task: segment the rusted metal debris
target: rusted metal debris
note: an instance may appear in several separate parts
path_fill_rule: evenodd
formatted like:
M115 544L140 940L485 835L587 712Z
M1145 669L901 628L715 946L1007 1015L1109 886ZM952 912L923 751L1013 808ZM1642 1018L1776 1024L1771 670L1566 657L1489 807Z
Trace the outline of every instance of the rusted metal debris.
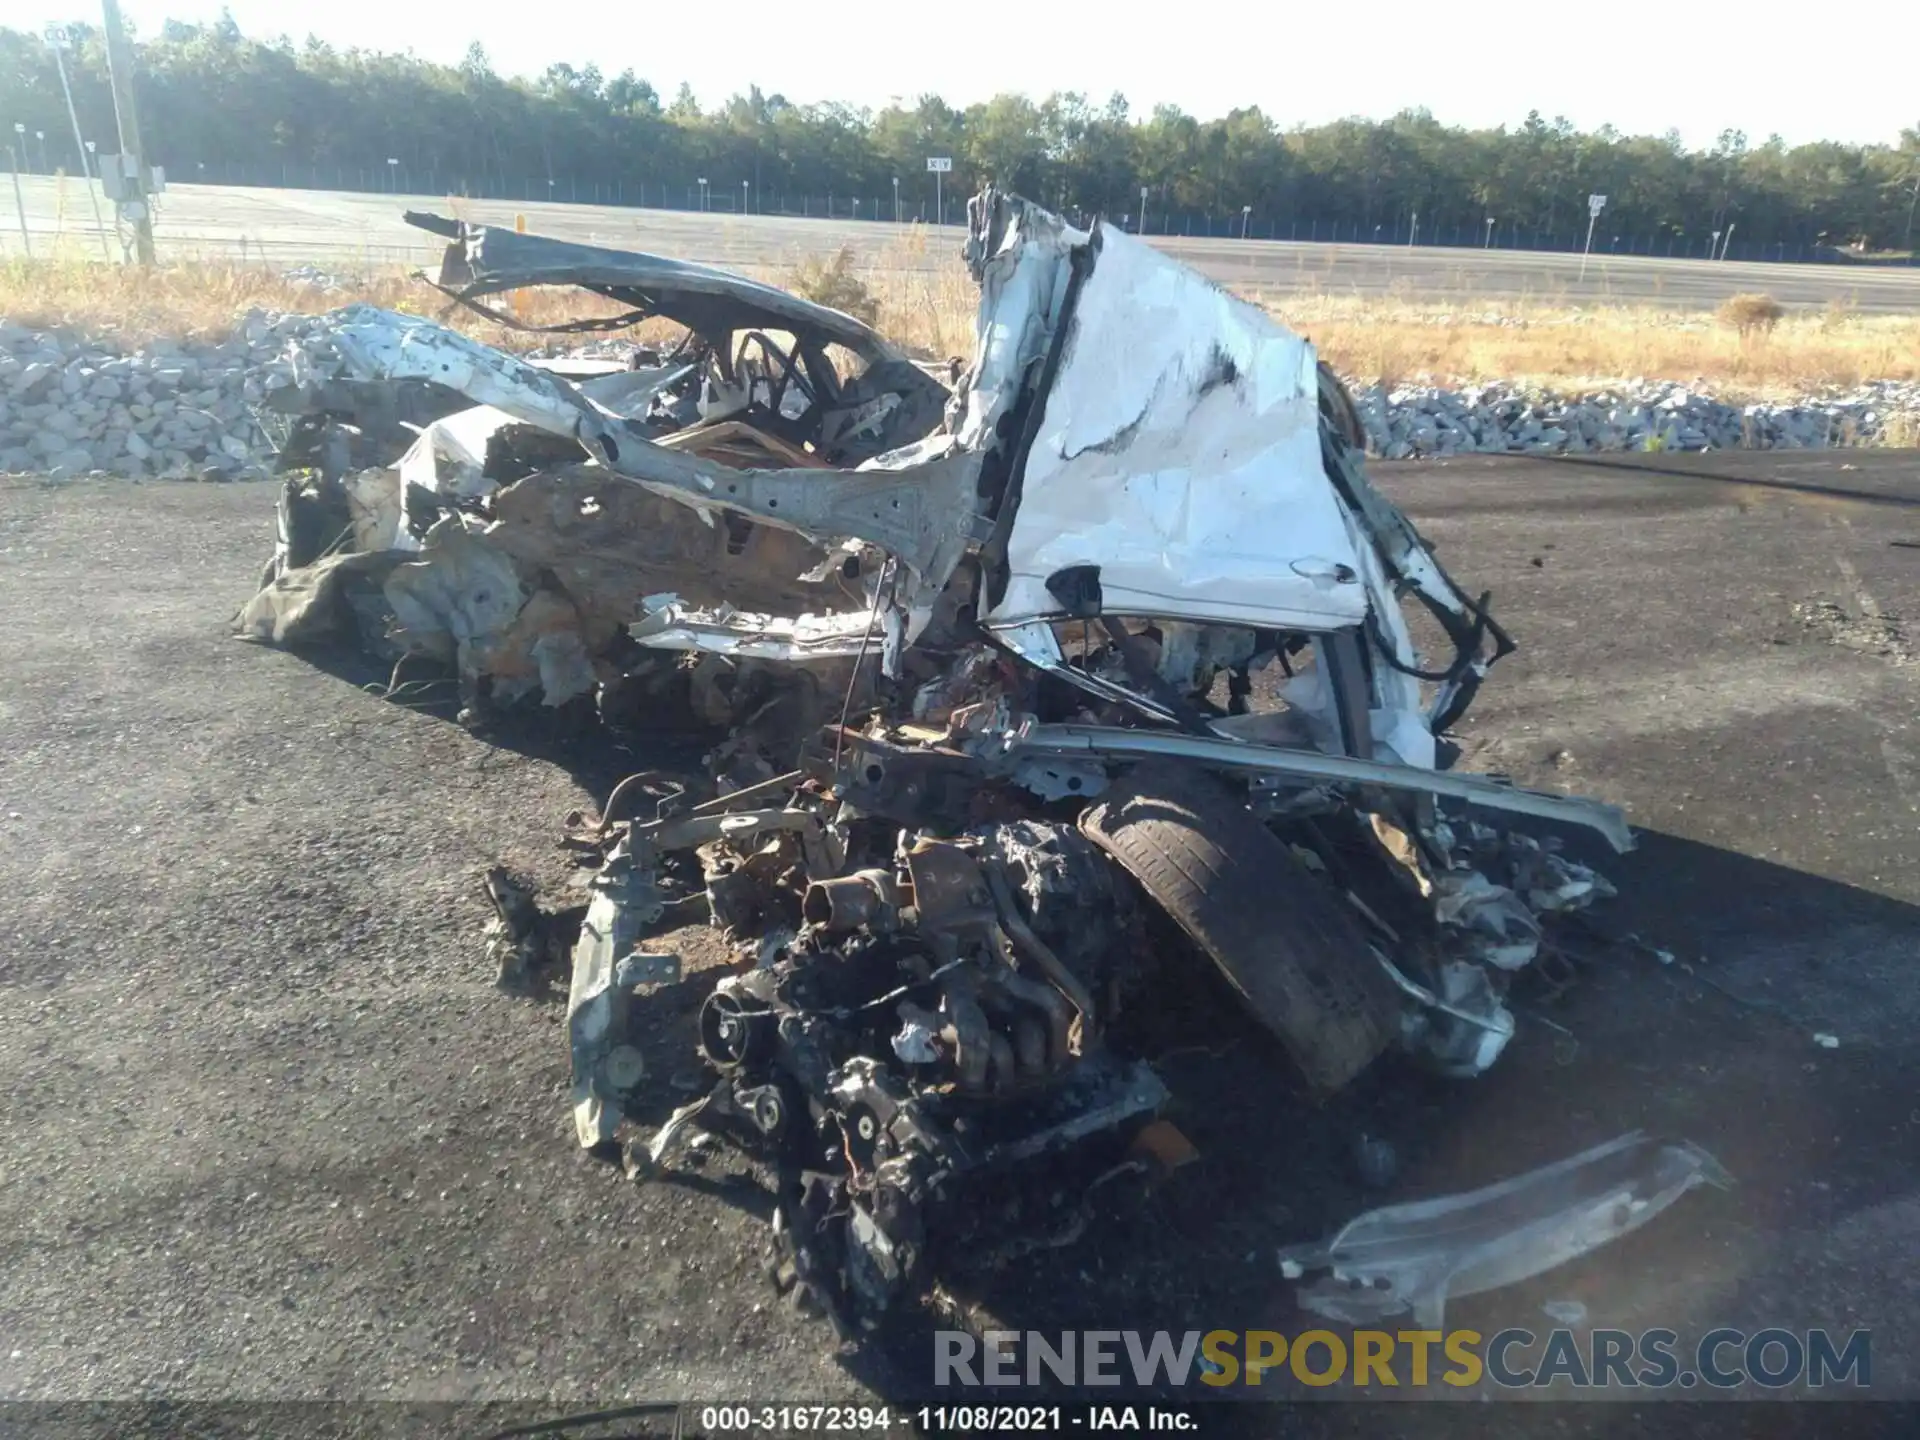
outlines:
M1553 923L1612 891L1534 821L1631 847L1618 809L1453 770L1449 732L1511 639L1365 476L1347 397L1301 337L1113 226L1083 229L991 190L973 200L964 258L981 291L974 357L951 388L856 320L709 268L434 220L452 242L436 284L466 305L529 284L573 285L629 307L617 322L675 321L682 338L604 374L537 365L417 318L348 306L285 405L304 414L265 586L236 622L245 637L289 645L342 637L455 682L469 721L513 705L593 706L609 724L674 709L715 736L706 791L655 789L573 829L594 870L572 955L573 1108L582 1145L624 1147L636 1175L656 1174L688 1132L724 1128L777 1164L784 1275L848 1324L870 1323L923 1285L942 1243L966 1231L970 1186L1140 1132L1167 1095L1152 1065L1111 1041L1116 1019L1209 960L1293 1059L1307 1094L1335 1092L1392 1049L1459 1077L1493 1066L1516 1029L1506 992L1550 943ZM667 1057L646 1054L637 1015L686 976L650 939L694 896L739 957L699 1011L705 1092L649 1137L627 1117L627 1099ZM537 967L557 930L496 876L497 948L515 976ZM1158 915L1188 948L1180 964L1145 965L1141 927ZM1191 1156L1161 1133L1141 1154ZM1415 625L1440 638L1444 654L1416 650ZM423 427L393 454L405 419Z

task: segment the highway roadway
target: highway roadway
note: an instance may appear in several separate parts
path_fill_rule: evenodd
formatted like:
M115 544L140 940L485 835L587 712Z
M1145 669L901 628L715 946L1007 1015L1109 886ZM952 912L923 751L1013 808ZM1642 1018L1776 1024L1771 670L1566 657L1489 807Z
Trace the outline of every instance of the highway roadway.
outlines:
M1271 296L1300 291L1386 295L1410 299L1500 299L1564 305L1640 304L1708 310L1735 292L1764 291L1791 306L1822 306L1836 302L1864 312L1920 311L1920 268L1782 264L1611 256L1591 259L1582 278L1580 256L1547 252L1149 237L1153 243L1235 290ZM449 210L448 197L182 184L171 187L160 201L156 236L163 257L188 255L360 267L427 263L439 253L434 237L403 224L403 209ZM784 217L678 212L575 204L459 201L458 210L470 220L511 224L517 212L534 232L745 269L777 271L804 255L846 246L878 263L901 269L936 269L954 263L959 230L929 236L921 226ZM79 183L29 175L22 180L31 239L39 253L101 254L90 205ZM0 253L18 254L22 242L17 224L0 225Z

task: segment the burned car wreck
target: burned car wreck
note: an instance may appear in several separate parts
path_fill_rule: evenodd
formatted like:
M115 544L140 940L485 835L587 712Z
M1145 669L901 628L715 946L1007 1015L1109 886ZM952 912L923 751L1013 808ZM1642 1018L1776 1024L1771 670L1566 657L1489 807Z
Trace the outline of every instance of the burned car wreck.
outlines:
M286 645L349 637L390 661L441 667L475 719L500 706L594 704L608 721L676 694L722 731L706 786L635 784L574 830L593 872L571 952L573 1113L582 1146L626 1145L633 1172L655 1174L692 1128L722 1128L771 1157L783 1175L777 1229L787 1276L844 1321L869 1323L921 1287L982 1185L1150 1124L1167 1091L1149 1062L1109 1042L1115 1021L1193 964L1210 964L1285 1050L1310 1097L1334 1094L1391 1049L1459 1078L1487 1071L1515 1032L1507 989L1539 955L1548 924L1612 891L1530 821L1633 844L1618 809L1454 770L1448 733L1512 641L1366 477L1345 391L1300 336L1115 227L1079 228L992 189L971 201L964 259L981 292L972 359L956 374L914 362L859 321L742 278L692 265L413 216L451 241L436 283L454 301L506 320L487 298L526 285L572 285L626 308L583 330L672 320L684 337L591 377L529 362L426 320L350 305L277 403L304 425L266 583L236 622L243 637ZM651 1068L633 1019L682 966L648 939L694 895L738 957L699 1011L708 1089L650 1137L636 1136L624 1103ZM528 898L496 880L495 945L512 969L561 949ZM1599 1190L1554 1190L1546 1215L1587 1215L1633 1175L1597 1165ZM1664 1205L1712 1163L1654 1156ZM1609 1237L1595 1228L1534 1247L1563 1259ZM416 427L393 455L397 409Z

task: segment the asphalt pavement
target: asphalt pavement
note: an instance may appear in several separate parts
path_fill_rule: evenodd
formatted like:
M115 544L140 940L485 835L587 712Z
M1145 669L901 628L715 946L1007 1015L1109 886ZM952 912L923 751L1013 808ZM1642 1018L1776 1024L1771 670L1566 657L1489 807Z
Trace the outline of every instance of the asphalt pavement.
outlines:
M750 1166L723 1147L672 1182L639 1187L579 1154L571 1141L561 1005L498 994L481 945L483 868L502 859L566 895L559 818L653 756L585 742L482 743L437 712L378 698L352 663L241 646L225 630L271 544L272 488L0 480L0 877L0 1397L535 1399L566 1409L636 1398L904 1398L924 1391L930 1353L909 1335L836 1348L827 1329L782 1307L760 1268L765 1203ZM1519 1037L1490 1075L1461 1085L1383 1062L1349 1093L1316 1108L1297 1095L1276 1046L1225 1010L1173 1002L1156 1060L1201 1160L1145 1196L1107 1187L1078 1240L951 1285L973 1322L1019 1328L1301 1328L1272 1250L1319 1235L1365 1206L1489 1182L1637 1127L1688 1137L1714 1152L1738 1183L1692 1194L1627 1239L1537 1280L1455 1303L1449 1325L1546 1327L1543 1302L1580 1300L1595 1325L1870 1327L1876 1394L1920 1396L1920 1058L1920 452L1860 452L1591 460L1476 458L1377 467L1463 584L1486 589L1523 648L1498 667L1465 726L1466 765L1623 804L1641 839L1631 856L1595 858L1620 888L1564 989L1522 992ZM1386 1140L1399 1160L1388 1189L1369 1190L1351 1159L1360 1132ZM1531 1433L1526 1406L1474 1406L1474 1434ZM661 1065L661 1114L675 1093L672 1054Z
M949 270L960 245L961 231L877 222L655 210L542 202L456 201L438 196L176 184L159 201L155 243L162 254L362 267L430 263L442 248L436 238L403 223L402 210L456 211L474 221L512 225L517 214L537 233L746 269L775 269L844 246L893 268ZM1684 309L1712 308L1734 293L1764 291L1790 306L1841 304L1863 312L1903 312L1920 308L1920 267L1776 264L1596 254L1589 262L1565 253L1448 247L1270 242L1149 235L1151 242L1225 285L1266 296L1299 291L1438 299L1496 298L1554 304L1632 303ZM101 253L89 203L79 182L24 176L29 232L42 254L54 249L89 258ZM19 253L22 239L16 226L0 224L0 254Z

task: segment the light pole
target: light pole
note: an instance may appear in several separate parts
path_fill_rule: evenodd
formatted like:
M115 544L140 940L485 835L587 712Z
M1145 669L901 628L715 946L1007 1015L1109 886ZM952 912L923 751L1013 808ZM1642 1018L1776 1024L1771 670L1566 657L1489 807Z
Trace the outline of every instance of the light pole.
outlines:
M71 34L66 26L55 24L46 27L45 38L54 55L77 146L83 174L105 257L111 262L112 252L100 210L99 196L93 185L94 169L90 158L95 148L94 142L85 139L81 131L64 62L64 52L72 43Z
M899 179L896 175L892 180L893 194L893 221L897 226L900 222Z
M1137 233L1144 237L1145 230L1146 208L1149 192L1149 186L1143 185L1139 189L1140 201L1140 219Z
M1250 222L1251 206L1248 204L1242 207L1243 215L1242 238L1244 242L1248 237Z
M390 193L398 193L397 170L399 163L398 158L389 156L386 162L389 168Z
M699 187L700 209L703 213L709 210L708 191L708 181L705 176L697 177L697 186Z
M1490 249L1496 222L1494 217L1488 216L1485 222L1486 228L1486 240L1483 248Z
M31 243L22 190L19 175L19 158L14 145L9 145L8 150L10 171L24 253L28 260L32 259ZM16 132L22 131L24 127L16 125Z
M49 161L44 130L36 129L34 133L39 147L40 155L40 169L45 173L52 174L52 168Z
M750 181L743 178L742 183L742 196L741 215L747 213ZM855 207L857 219L857 201Z

